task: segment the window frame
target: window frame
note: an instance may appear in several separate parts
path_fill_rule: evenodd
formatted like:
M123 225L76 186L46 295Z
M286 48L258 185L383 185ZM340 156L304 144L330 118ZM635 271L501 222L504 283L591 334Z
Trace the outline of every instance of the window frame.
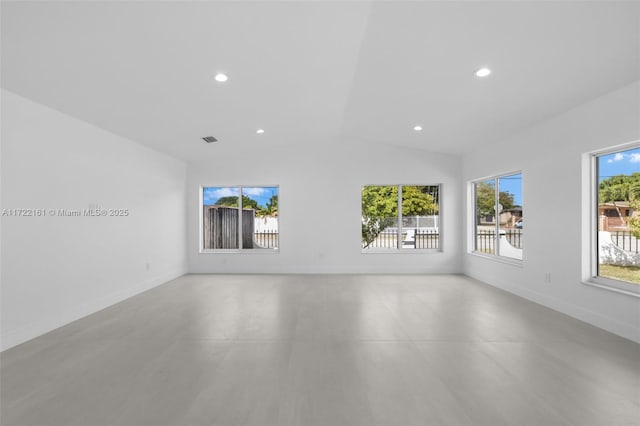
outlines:
M499 179L510 176L520 174L524 182L524 173L521 169L508 172L500 173L469 181L469 197L468 202L470 207L466 210L471 213L468 221L469 231L468 233L469 237L467 247L467 253L476 256L517 266L522 266L524 262L524 249L522 249L522 259L506 256L495 253L499 251L500 225L499 214L496 214L495 227L495 235L493 241L494 249L494 253L487 253L478 251L476 246L478 241L477 234L477 222L476 224L477 213L476 184L490 180L493 180L495 185L494 204L494 208L498 206L500 194ZM521 204L524 212L524 198L524 196Z
M242 248L242 217L243 205L242 201L243 189L248 188L277 188L278 202L278 209L280 208L280 186L267 184L255 185L224 185L220 184L214 185L208 185L200 184L198 198L199 217L198 234L198 248L199 254L231 254L240 253L263 254L276 254L280 252L280 212L278 211L278 247L271 249L264 249ZM234 188L238 190L238 218L239 222L238 231L238 248L231 249L227 248L219 249L205 249L203 236L204 228L204 218L203 213L204 201L203 192L205 188Z
M599 176L598 159L603 156L632 149L640 148L640 140L602 149L583 154L583 230L587 229L583 234L583 272L582 283L612 291L640 298L640 285L605 277L599 275L599 205L598 201L599 184L598 180Z
M441 253L444 251L443 229L444 228L443 211L443 189L444 185L442 183L432 184L364 184L360 185L360 215L362 221L362 190L366 187L372 186L377 187L398 187L398 193L397 208L398 214L397 218L399 224L396 245L394 248L361 248L361 254L418 254ZM404 228L402 225L402 187L427 186L438 187L438 248L424 248L402 249L402 231Z

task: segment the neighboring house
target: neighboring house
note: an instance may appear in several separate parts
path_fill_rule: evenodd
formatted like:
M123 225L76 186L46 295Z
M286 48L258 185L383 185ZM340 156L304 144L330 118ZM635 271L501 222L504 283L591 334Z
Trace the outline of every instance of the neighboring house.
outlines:
M478 218L478 225L495 225L495 215L491 214L487 214L485 215L479 215Z
M637 211L631 207L629 201L618 201L614 203L603 203L598 206L599 228L601 231L605 231L628 230L628 219L635 216L640 216L640 211Z
M504 225L508 227L514 227L516 222L521 219L522 219L523 215L523 211L522 207L515 207L511 209L507 209L503 210L500 214L500 225Z

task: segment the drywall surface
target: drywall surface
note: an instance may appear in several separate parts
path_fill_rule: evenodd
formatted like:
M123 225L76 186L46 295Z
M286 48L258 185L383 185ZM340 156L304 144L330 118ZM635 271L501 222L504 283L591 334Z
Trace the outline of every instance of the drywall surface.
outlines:
M2 349L10 347L169 280L186 272L185 213L186 164L4 90L2 94L2 277Z
M640 298L583 284L585 263L589 260L589 230L584 190L586 175L584 157L588 152L640 140L640 83L635 83L552 118L509 139L467 154L463 160L463 178L465 182L501 173L521 170L523 174L523 197L525 222L524 235L524 261L518 266L499 262L468 253L464 256L464 272L470 276L543 304L633 340L640 341ZM467 250L471 244L471 218L467 217ZM550 274L551 282L545 282L545 274ZM472 202L467 196L467 205Z
M291 148L248 152L244 155L190 163L187 191L188 207L188 252L190 272L313 273L456 273L461 271L461 234L460 158L407 148L358 143L343 143L337 139L330 142L320 141L314 144L304 143L305 148ZM386 184L442 184L441 208L442 252L420 253L408 250L401 253L361 253L361 189L363 185L381 185ZM279 253L266 253L256 250L239 253L200 253L200 207L199 194L201 186L250 186L279 185L279 214L280 248Z

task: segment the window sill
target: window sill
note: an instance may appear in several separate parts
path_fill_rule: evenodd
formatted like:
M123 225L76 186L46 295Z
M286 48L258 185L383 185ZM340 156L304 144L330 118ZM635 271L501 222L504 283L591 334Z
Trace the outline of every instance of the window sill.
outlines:
M638 298L640 298L640 285L630 284L626 284L626 283L599 277L593 277L589 279L583 279L582 282L585 286L586 285L599 288L609 291L627 295ZM633 287L635 285L637 289Z
M467 252L468 255L477 257L500 263L506 264L517 267L523 268L523 260L515 259L499 256L489 254L485 254L476 252Z

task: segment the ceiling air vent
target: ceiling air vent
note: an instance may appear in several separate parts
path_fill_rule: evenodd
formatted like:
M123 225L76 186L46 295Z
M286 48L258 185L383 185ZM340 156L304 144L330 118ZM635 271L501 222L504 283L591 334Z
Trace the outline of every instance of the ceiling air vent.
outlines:
M217 139L215 137L211 136L201 138L206 142L209 143L217 142Z

